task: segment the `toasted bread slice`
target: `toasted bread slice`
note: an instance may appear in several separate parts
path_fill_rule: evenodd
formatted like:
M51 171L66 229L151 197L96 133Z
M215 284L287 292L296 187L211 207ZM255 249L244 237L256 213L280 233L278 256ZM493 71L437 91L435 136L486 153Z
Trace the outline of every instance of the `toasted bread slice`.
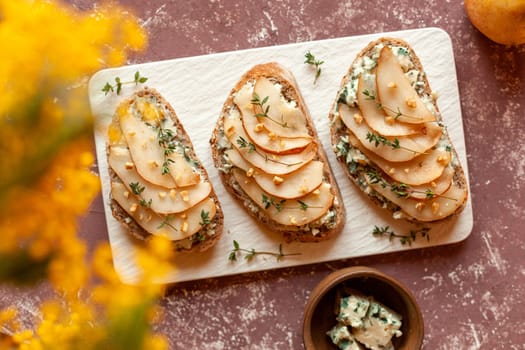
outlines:
M436 101L419 58L407 42L393 38L381 38L372 42L359 53L344 77L329 114L332 144L337 157L349 178L378 205L391 211L394 218L401 218L417 222L432 222L456 215L464 208L468 195L467 179L445 127Z
M345 211L341 196L315 128L292 73L278 64L272 62L255 66L245 73L232 90L223 107L210 141L214 163L226 188L245 208L248 213L270 229L281 233L286 241L316 242L326 240L341 231L345 222Z
M224 218L221 206L205 169L198 160L189 137L171 105L154 89L144 88L133 95L118 106L108 130L107 150L111 185L111 207L113 216L126 227L128 233L140 240L147 240L153 235L165 236L172 241L175 250L181 252L203 251L213 246L222 235Z

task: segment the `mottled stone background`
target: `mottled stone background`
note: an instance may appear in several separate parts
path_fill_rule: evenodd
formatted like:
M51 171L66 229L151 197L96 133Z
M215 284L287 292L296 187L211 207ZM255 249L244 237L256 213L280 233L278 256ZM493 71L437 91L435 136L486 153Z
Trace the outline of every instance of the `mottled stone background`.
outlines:
M404 0L396 1L367 0L243 1L121 0L133 10L150 36L150 45L145 53L131 58L130 63L137 63L273 45L371 33L433 26L447 30L453 41L463 115L475 221L472 235L463 243L442 247L215 279L192 282L174 286L163 302L163 316L158 328L167 333L172 349L302 349L302 310L312 289L324 276L335 269L358 264L375 267L399 279L412 290L421 305L425 321L424 349L525 349L525 329L523 325L525 310L525 249L523 228L525 224L525 114L525 47L507 48L491 42L472 27L465 14L462 2L453 0L439 1ZM36 311L36 306L48 289L43 285L33 290L22 290L1 286L0 291L0 306L15 304L24 309L28 320ZM102 201L98 198L82 226L82 233L91 243L107 240ZM93 8L100 1L72 0L81 9Z

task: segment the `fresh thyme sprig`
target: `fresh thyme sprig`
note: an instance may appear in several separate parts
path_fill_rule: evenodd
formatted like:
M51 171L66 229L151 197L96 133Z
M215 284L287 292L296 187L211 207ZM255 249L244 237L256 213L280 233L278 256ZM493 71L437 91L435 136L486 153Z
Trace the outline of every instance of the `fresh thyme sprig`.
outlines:
M422 238L426 238L427 241L430 241L430 236L429 234L430 228L426 227L422 227L421 229L415 230L416 229L410 230L408 234L400 235L402 234L397 234L393 231L392 231L388 225L381 227L375 225L372 233L374 236L378 236L382 237L384 236L388 236L390 241L395 239L399 239L402 245L408 244L410 247L413 242L415 242L418 236Z
M393 149L399 149L417 154L424 154L424 153L416 151L406 147L401 146L399 139L395 138L392 140L388 139L385 137L379 134L371 133L373 132L368 131L366 135L366 140L374 144L376 148L377 147L382 144L383 145L390 147Z
M253 106L254 105L261 107L262 113L257 113L253 116L258 117L263 117L284 128L288 127L287 123L283 121L279 122L279 121L272 118L268 115L268 113L270 109L270 105L264 105L268 103L269 97L268 95L261 100L258 94L254 92L252 98L250 102Z
M128 185L131 189L133 194L137 195L140 198L139 203L142 207L150 208L152 203L152 199L147 200L142 196L142 192L145 190L145 186L141 186L139 182L133 182Z
M178 229L169 222L174 218L174 215L172 214L168 214L159 225L157 228L158 229L160 229L164 227L165 226L167 226L171 228L176 231L178 231Z
M316 68L316 72L314 80L314 85L321 74L321 65L324 64L324 61L318 60L317 61L316 57L309 51L305 53L305 59L304 63L312 66Z
M200 220L199 225L203 226L207 225L211 223L211 221L209 217L209 212L203 210L202 209L200 213L201 221Z
M120 77L115 77L114 81L116 81L114 85L108 82L106 82L106 83L102 89L101 89L105 94L106 95L111 92L116 92L117 95L119 95L122 89L122 86L126 84L134 84L136 85L145 83L148 79L147 77L144 77L140 75L139 71L136 71L134 75L134 80L132 81L128 81L122 82Z
M229 261L237 261L237 257L239 253L245 253L244 258L249 261L253 259L257 255L268 255L276 257L277 261L282 260L286 256L292 256L301 255L301 253L284 253L282 248L282 244L279 244L279 252L261 251L257 251L253 248L249 249L241 248L239 243L235 240L233 240L233 248L230 252L228 258Z
M163 149L163 155L164 159L161 172L164 175L170 172L169 164L175 162L169 157L175 151L176 147L174 140L174 133L172 129L162 127L162 121L159 120L159 125L157 128L157 133L158 143Z
M286 201L285 199L278 201L275 198L266 196L265 194L262 194L262 202L265 208L265 209L269 209L272 206L274 206L277 211L280 212L283 208L283 206Z
M451 200L457 201L457 199L445 196L438 194L430 188L424 190L424 191L411 188L410 185L403 183L390 183L386 181L376 169L369 168L366 173L368 177L371 184L380 184L384 188L389 187L392 192L396 194L400 198L408 198L412 194L417 193L424 194L426 199L432 199L436 197L440 197Z
M399 139L396 138L392 141L383 136L379 134L375 134L371 132L367 132L366 138L370 143L374 143L376 148L377 147L381 144L391 147L393 149L399 149L401 148L400 144Z
M237 136L239 137L235 140L240 149L247 148L248 153L254 152L260 156L266 161L268 161L280 164L287 166L292 166L302 163L300 162L292 163L288 163L284 162L274 159L270 158L265 154L264 154L257 150L256 145L248 141L243 137L241 136Z
M389 107L385 106L379 102L378 102L375 93L367 89L366 89L362 92L364 96L365 95L367 100L372 100L376 101L376 105L378 109L382 109L394 114L393 118L396 120L400 117L402 116L410 119L414 119L417 120L422 118L412 116L402 113L399 107L395 110Z
M262 194L262 205L263 203L265 209L268 209L273 206L278 212L282 211L284 209L298 209L304 211L305 211L310 208L323 208L320 206L314 206L310 205L303 201L299 200L297 200L298 206L287 206L285 205L286 201L286 199L282 199L278 201L276 198L270 197L264 194Z
M255 152L257 151L256 148L255 144L252 143L247 141L244 137L240 136L239 136L236 141L240 148L248 148L248 153Z

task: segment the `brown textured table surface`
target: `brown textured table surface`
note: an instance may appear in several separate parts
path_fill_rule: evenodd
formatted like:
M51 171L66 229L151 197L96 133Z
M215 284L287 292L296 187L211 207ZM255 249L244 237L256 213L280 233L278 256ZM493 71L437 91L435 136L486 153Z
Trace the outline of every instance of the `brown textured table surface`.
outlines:
M425 322L424 349L525 349L525 329L522 325L525 313L525 248L523 228L525 224L525 121L523 109L525 105L525 47L507 48L489 41L470 24L460 1L423 2L418 0L387 1L373 0L328 1L324 0L242 1L121 0L121 3L133 9L151 36L147 51L129 62L145 62L250 48L379 32L426 27L441 27L452 37L459 84L474 213L474 228L467 241L454 245L256 273L184 283L173 287L162 303L165 312L158 328L168 334L171 349L301 349L303 308L313 287L333 269L359 264L377 268L401 281L412 291L421 305ZM102 202L99 196L81 227L82 234L92 245L107 238ZM28 315L35 312L42 291L1 288L0 305L15 304L23 307ZM97 1L73 0L80 9L92 8Z

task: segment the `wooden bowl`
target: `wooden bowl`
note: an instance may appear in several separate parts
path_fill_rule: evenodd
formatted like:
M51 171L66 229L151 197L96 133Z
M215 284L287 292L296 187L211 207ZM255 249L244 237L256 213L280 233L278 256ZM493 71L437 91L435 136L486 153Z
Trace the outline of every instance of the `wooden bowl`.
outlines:
M398 313L402 316L402 336L393 338L392 342L396 350L417 350L421 348L424 335L424 323L421 311L414 297L409 290L396 280L375 269L361 266L341 269L328 275L314 288L306 305L303 322L303 339L306 350L338 350L326 334L337 322L335 313L336 291L345 287L349 287L375 299Z

